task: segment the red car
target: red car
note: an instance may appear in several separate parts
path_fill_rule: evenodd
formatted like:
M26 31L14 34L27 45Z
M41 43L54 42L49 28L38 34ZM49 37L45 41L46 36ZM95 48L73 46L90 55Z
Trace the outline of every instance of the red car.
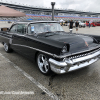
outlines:
M96 27L97 26L100 26L100 22L95 22Z
M93 21L90 25L92 27L93 27L97 26ZM89 23L90 22L86 22L86 26L89 26Z

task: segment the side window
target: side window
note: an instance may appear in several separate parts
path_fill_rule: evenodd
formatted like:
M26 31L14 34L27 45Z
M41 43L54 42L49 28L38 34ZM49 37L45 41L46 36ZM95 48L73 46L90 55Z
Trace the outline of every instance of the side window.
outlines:
M12 26L12 28L10 30L11 33L17 33L17 25L16 25Z
M25 34L26 32L26 26L23 24L18 24L17 27L17 33L20 34Z

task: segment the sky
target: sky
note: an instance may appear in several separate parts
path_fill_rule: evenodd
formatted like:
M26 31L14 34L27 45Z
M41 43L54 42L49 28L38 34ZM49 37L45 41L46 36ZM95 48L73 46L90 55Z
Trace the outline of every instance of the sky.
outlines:
M51 8L51 2L55 2L55 8L58 9L71 9L81 11L96 12L100 13L100 0L0 0L0 2L3 1L1 2L5 2L17 4L22 4L30 6L34 6L34 7L38 6L36 7L44 7Z

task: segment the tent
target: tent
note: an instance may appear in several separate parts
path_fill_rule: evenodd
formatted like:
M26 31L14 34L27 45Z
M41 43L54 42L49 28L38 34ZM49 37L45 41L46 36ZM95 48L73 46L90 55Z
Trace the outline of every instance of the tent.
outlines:
M26 16L26 14L16 10L9 8L5 6L1 5L0 8L0 17L21 17Z

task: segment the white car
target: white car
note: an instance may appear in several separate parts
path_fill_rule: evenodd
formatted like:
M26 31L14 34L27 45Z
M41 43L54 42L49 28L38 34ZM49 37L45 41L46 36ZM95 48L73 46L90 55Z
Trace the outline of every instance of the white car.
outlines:
M79 23L79 27L85 27L86 25L86 24L80 21L78 21Z

